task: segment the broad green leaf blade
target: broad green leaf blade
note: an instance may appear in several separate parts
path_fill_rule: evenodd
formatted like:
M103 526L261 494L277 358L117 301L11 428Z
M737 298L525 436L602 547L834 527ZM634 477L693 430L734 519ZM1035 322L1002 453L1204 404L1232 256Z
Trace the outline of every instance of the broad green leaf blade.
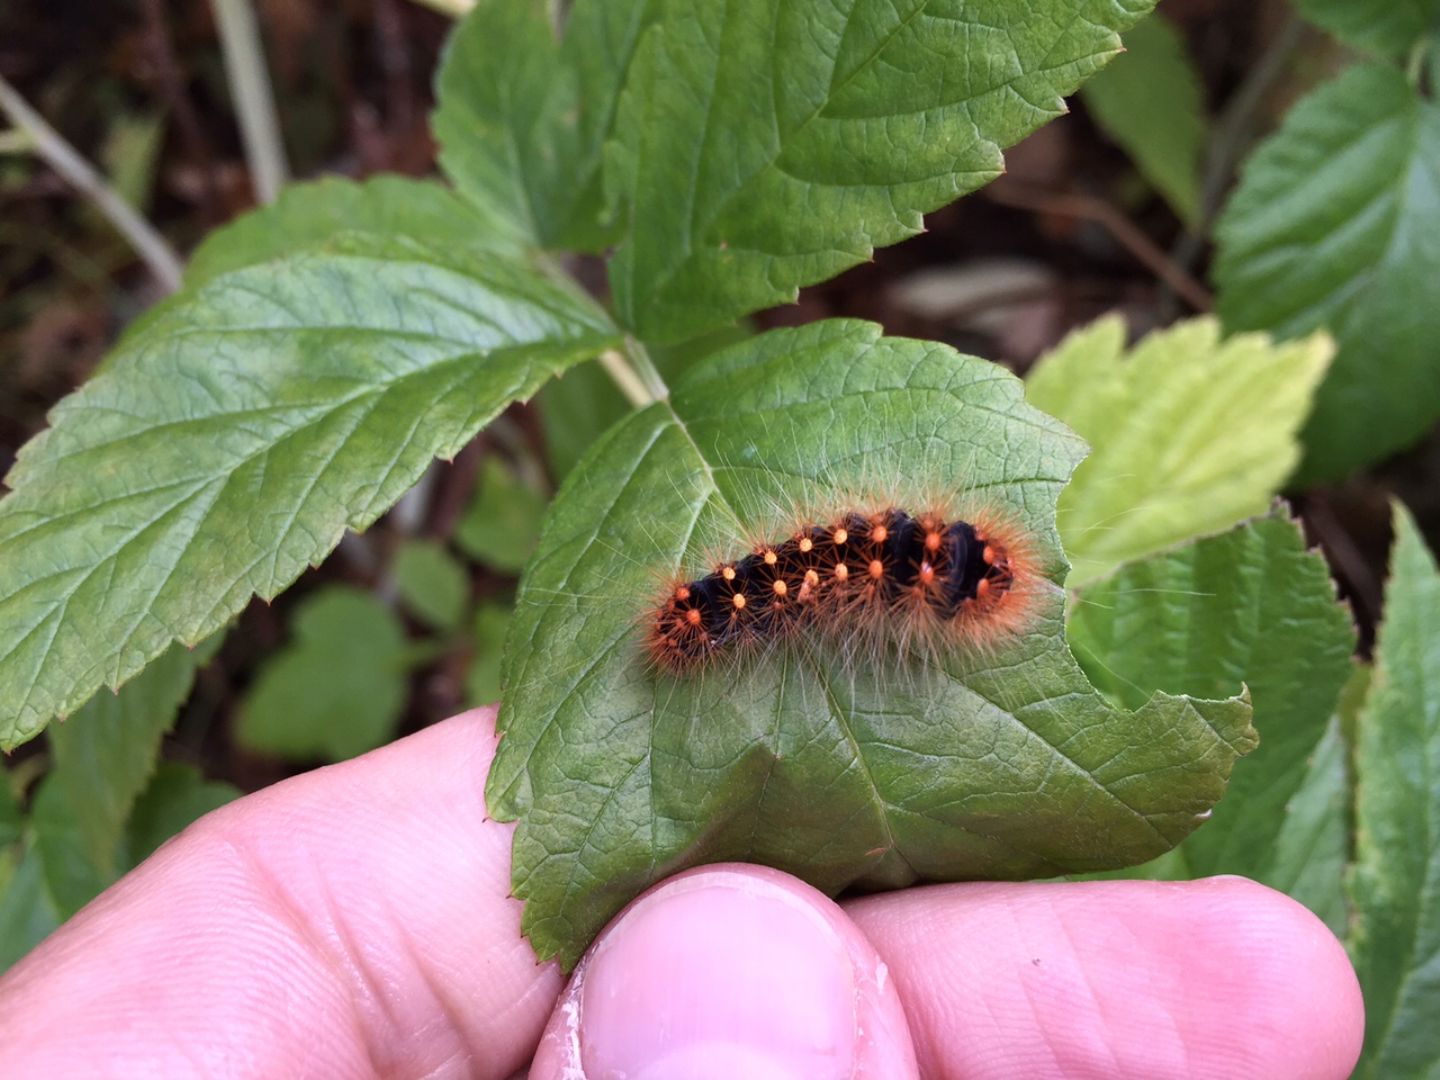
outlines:
M191 257L185 272L185 287L190 290L222 274L326 243L349 231L388 236L402 236L444 248L458 246L515 255L519 248L501 216L435 182L383 175L360 182L334 177L287 186L273 204L255 209L208 236Z
M239 789L226 782L205 780L197 768L175 762L162 762L149 785L135 804L127 829L130 864L138 865L167 840L179 833L199 818L242 795Z
M1274 853L1264 877L1266 883L1298 900L1321 918L1337 937L1343 937L1348 928L1349 912L1344 883L1350 855L1350 784L1347 746L1341 735L1338 716L1333 718L1307 761L1304 778L1284 809L1284 822L1276 839Z
M1126 356L1124 321L1112 315L1074 334L1038 363L1026 381L1029 402L1061 419L1091 443L1092 452L1060 499L1059 521L1066 552L1074 566L1068 584L1074 588L1101 577L1122 564L1203 533L1215 532L1263 512L1300 457L1297 435L1334 349L1323 335L1277 347L1262 335L1241 335L1221 342L1218 322L1209 318L1194 319L1148 336Z
M1140 705L1157 689L1209 698L1244 681L1252 695L1260 748L1236 765L1225 797L1206 824L1180 846L1188 876L1237 873L1281 887L1295 884L1304 867L1296 847L1300 834L1323 836L1331 825L1342 840L1323 914L1332 915L1344 861L1343 786L1333 820L1316 822L1313 801L1329 796L1308 790L1305 801L1294 803L1308 784L1323 784L1312 776L1343 685L1350 675L1355 633L1348 612L1338 603L1325 559L1306 549L1302 530L1278 507L1269 516L1130 565L1077 593L1070 617L1070 644L1093 681L1129 707ZM1326 744L1320 768L1343 766L1343 749Z
M181 704L188 698L196 670L196 655L176 645L116 694L99 694L65 723L50 728L49 739L55 757L54 780L70 804L89 857L103 876L114 876L119 870L115 853L134 802L147 785L156 766L164 734L173 726Z
M1306 482L1338 477L1359 466L1377 461L1417 440L1440 415L1440 306L1433 302L1433 284L1440 272L1440 106L1417 97L1401 72L1384 65L1356 66L1301 101L1251 159L1218 227L1219 255L1216 268L1220 314L1230 330L1262 329L1288 339L1324 327L1334 334L1340 349L1304 432L1306 455L1300 478Z
M400 598L410 611L430 626L443 630L453 630L459 625L469 604L470 580L464 568L442 543L426 540L411 540L403 543L396 554L392 571Z
M1085 85L1083 92L1084 103L1101 128L1125 150L1143 177L1155 188L1184 222L1193 226L1199 209L1201 162L1208 133L1202 82L1187 49L1183 34L1168 19L1152 14L1124 35L1125 52Z
M1440 0L1296 0L1296 5L1307 18L1349 44L1387 57L1402 58L1423 38L1440 35Z
M19 856L7 879L0 886L0 973L12 966L59 926L62 917L47 889L41 857L30 845Z
M50 774L38 784L32 802L29 821L33 851L40 857L46 889L61 919L68 918L96 896L115 879L115 873L101 868L90 858L75 807L55 776ZM109 860L112 867L119 864L118 853Z
M455 539L460 548L474 558L504 573L518 573L525 565L534 549L546 503L545 497L518 478L510 467L496 457L487 458L480 478L477 492L457 527Z
M223 275L186 296L129 339L109 369L55 407L50 429L23 448L7 480L15 490L0 503L0 624L8 628L0 656L0 746L11 747L36 734L52 716L73 711L104 683L116 688L177 639L192 645L221 626L255 594L271 598L335 547L346 528L364 529L416 481L434 456L452 457L492 416L571 364L593 355L614 338L606 318L584 298L511 259L352 234L320 253L302 253Z
M438 108L431 121L441 147L440 164L464 194L503 211L513 234L539 246L584 251L601 251L617 234L616 224L604 212L601 170L604 142L611 130L620 89L642 30L651 17L652 0L578 0L568 13L563 43L550 22L554 5L542 0L481 0L455 29L437 77Z
M1431 1076L1440 1068L1440 1030L1435 1023L1435 1004L1440 994L1440 857L1440 695L1435 688L1435 674L1440 671L1440 571L1408 512L1397 506L1395 543L1372 684L1359 721L1356 752L1357 804L1356 864L1351 885L1356 917L1351 945L1366 1004L1366 1044L1358 1076L1374 1078Z
M380 746L392 735L407 693L404 630L387 606L372 594L343 586L330 586L305 599L294 615L294 642L265 663L241 708L236 737L250 748L293 758L341 760Z
M722 859L756 860L794 872L832 893L854 883L890 887L924 879L1026 876L1128 864L1153 857L1182 840L1219 797L1233 760L1254 745L1247 700L1202 701L1158 695L1134 713L1115 710L1089 685L1064 644L1062 562L1054 527L1054 500L1084 451L1079 439L1023 401L1020 382L999 367L931 343L885 338L873 324L837 320L765 335L714 355L673 388L672 398L634 414L608 432L571 474L548 515L540 549L526 572L507 648L499 751L487 783L487 802L497 819L518 819L513 886L527 902L523 925L540 954L572 963L592 936L635 892L682 867ZM641 652L642 626L665 576L700 571L718 551L748 551L750 531L794 528L780 508L800 503L836 508L861 484L917 505L941 490L966 491L1012 519L1031 538L1040 573L1033 630L984 654L950 656L940 666L899 659L846 663L838 651L784 647L734 672L721 665L704 677L659 676Z
M747 312L793 300L800 286L818 282L869 258L874 248L895 243L923 230L922 216L987 183L1003 171L1002 150L1065 111L1063 99L1121 48L1118 35L1153 7L1153 0L842 0L820 7L759 0L696 4L688 0L656 0L662 16L641 42L631 67L607 167L606 186L638 224L611 263L611 282L620 319L647 341L675 341L728 323Z

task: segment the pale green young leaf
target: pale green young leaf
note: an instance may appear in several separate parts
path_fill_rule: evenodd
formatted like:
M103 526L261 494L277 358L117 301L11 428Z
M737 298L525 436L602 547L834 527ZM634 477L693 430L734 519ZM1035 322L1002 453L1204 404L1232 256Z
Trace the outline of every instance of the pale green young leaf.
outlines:
M1440 35L1440 0L1296 0L1296 5L1309 20L1329 31L1348 44L1390 58L1403 59L1417 43L1427 36L1433 39Z
M1082 88L1084 104L1102 129L1126 151L1138 170L1186 224L1194 225L1199 207L1201 163L1208 132L1202 81L1190 56L1182 33L1168 19L1153 14L1124 34L1125 51Z
M441 147L440 164L464 194L505 214L511 233L537 246L599 252L617 236L617 221L604 211L601 169L604 143L612 128L619 92L641 33L652 16L653 0L578 0L568 10L562 42L551 20L555 5L545 0L480 0L457 27L446 49L437 80L438 107L431 122Z
M241 706L236 736L248 748L292 758L343 760L379 746L391 737L407 695L405 631L389 608L372 594L345 586L330 586L306 598L295 610L292 642L265 663Z
M1186 877L1225 873L1245 875L1282 888L1298 888L1329 919L1339 904L1345 833L1342 746L1328 735L1342 687L1351 673L1355 634L1349 614L1338 602L1324 557L1306 549L1302 529L1278 506L1267 517L1125 566L1111 576L1079 590L1069 620L1069 642L1092 680L1130 708L1142 704L1155 689L1209 698L1243 682L1251 692L1260 748L1236 765L1226 794L1209 821L1180 845ZM1306 849L1306 839L1330 844L1324 851Z
M1434 681L1440 669L1440 571L1408 511L1396 506L1396 535L1371 688L1359 719L1355 762L1357 789L1356 863L1351 881L1355 920L1351 950L1366 1002L1366 1042L1358 1077L1369 1078L1433 1076L1440 1067L1440 1029L1435 1022L1435 1004L1440 992L1440 842L1440 697Z
M1017 877L1129 864L1153 857L1184 839L1220 796L1235 757L1254 746L1247 699L1205 701L1157 694L1134 713L1109 706L1084 677L1064 642L1062 557L1054 525L1054 500L1085 451L1079 439L1024 402L1020 382L999 367L928 342L884 338L873 323L830 321L764 335L713 355L672 387L672 395L613 426L571 474L548 514L540 549L526 572L507 648L500 748L486 785L490 811L501 820L517 819L513 884L526 903L523 925L540 954L572 964L590 938L633 894L685 866L729 858L786 868L831 893L851 884L898 886L926 879ZM794 528L785 506L834 504L867 483L882 497L918 503L943 489L968 490L1030 537L1037 574L1033 621L1022 635L929 664L909 655L864 659L795 642L744 664L686 678L659 674L643 650L644 622L665 575L702 573L716 550L745 551L757 531Z
M1440 416L1440 305L1434 303L1432 283L1440 277L1440 106L1419 97L1399 70L1377 64L1356 66L1301 101L1251 159L1217 229L1219 249L1216 273L1220 314L1230 330L1265 330L1285 339L1326 327L1340 348L1303 435L1306 452L1300 478L1307 482L1338 477L1359 466L1377 461L1417 440Z
M1060 499L1059 521L1066 552L1074 566L1068 583L1073 588L1095 580L1122 564L1197 535L1222 530L1249 516L1263 513L1300 458L1297 436L1334 349L1323 335L1276 347L1262 334L1239 335L1222 341L1217 321L1201 317L1152 334L1126 353L1124 320L1112 315L1072 335L1033 369L1026 382L1029 402L1059 418L1091 443L1092 452Z
M524 567L535 547L547 501L544 495L525 484L503 460L491 455L485 462L476 492L457 528L454 540L467 554L501 572L517 573Z
M54 780L69 803L90 859L103 875L112 876L118 872L117 847L134 801L146 787L156 766L163 736L173 726L180 707L189 694L197 667L194 653L180 646L173 646L116 694L98 694L65 723L49 728L49 741L55 757Z
M800 286L819 282L924 229L922 216L993 180L1003 169L1002 150L1065 111L1063 98L1120 50L1119 35L1153 7L1153 0L845 0L817 7L758 0L699 5L690 0L654 0L661 15L635 51L606 165L606 186L636 224L611 262L611 282L620 319L647 341L675 341L727 323L748 312L793 300Z
M227 273L186 294L128 339L107 370L56 406L49 430L23 447L7 481L14 490L0 502L0 622L8 631L0 650L0 746L9 748L36 734L53 716L73 711L103 684L118 687L177 639L191 645L218 629L255 594L271 598L336 546L346 529L367 527L416 481L434 457L451 457L507 404L528 397L543 381L615 340L607 319L585 298L517 261L457 247L443 249L397 238L348 234L320 252L305 252Z
M400 599L412 613L431 626L443 630L452 630L458 626L468 606L470 586L469 576L456 558L440 543L428 540L410 540L401 545L395 556L393 572Z

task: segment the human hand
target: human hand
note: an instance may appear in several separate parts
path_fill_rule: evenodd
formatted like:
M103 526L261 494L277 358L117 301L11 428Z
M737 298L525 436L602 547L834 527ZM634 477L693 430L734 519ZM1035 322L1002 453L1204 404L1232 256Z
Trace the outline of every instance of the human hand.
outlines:
M669 879L635 902L603 933L568 984L553 964L538 965L519 931L520 904L507 896L512 827L486 820L480 789L494 746L493 711L475 710L355 760L298 777L234 803L197 823L76 916L0 981L0 1076L508 1077L533 1059L532 1078L599 1078L942 1077L1347 1077L1359 1053L1364 1016L1357 982L1340 945L1318 920L1285 896L1239 878L1180 883L970 884L924 887L835 904L792 877L754 866L708 867Z

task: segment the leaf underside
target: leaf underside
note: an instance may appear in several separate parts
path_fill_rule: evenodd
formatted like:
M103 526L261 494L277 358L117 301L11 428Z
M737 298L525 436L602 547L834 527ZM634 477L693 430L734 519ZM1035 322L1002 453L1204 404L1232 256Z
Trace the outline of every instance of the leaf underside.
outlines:
M1351 891L1356 913L1351 948L1366 1005L1366 1048L1357 1076L1369 1078L1433 1076L1440 1067L1440 1032L1435 1023L1435 1005L1440 987L1440 797L1440 695L1435 688L1435 673L1440 670L1440 570L1409 513L1396 507L1396 541L1385 599L1385 620L1378 637L1374 677L1359 720L1356 748L1356 858Z
M1266 517L1123 567L1110 577L1081 589L1073 600L1069 628L1070 644L1095 683L1129 707L1137 707L1157 688L1209 697L1243 681L1251 691L1260 748L1236 765L1224 798L1208 823L1177 848L1184 877L1238 873L1284 889L1329 917L1343 923L1342 873L1346 843L1343 809L1331 805L1331 796L1343 796L1343 749L1331 722L1342 687L1351 675L1355 633L1348 613L1338 602L1324 557L1307 549L1301 529L1279 506ZM1322 760L1315 757L1328 737Z
M553 506L520 594L507 650L501 745L486 787L492 815L520 821L515 844L514 890L527 901L523 925L540 955L571 963L607 919L646 885L685 866L725 859L753 860L792 871L831 893L852 885L897 886L924 879L1014 878L1143 862L1178 843L1219 798L1234 759L1253 745L1248 700L1206 701L1157 695L1133 713L1113 708L1089 685L1064 644L1062 581L1065 569L1054 528L1054 501L1084 451L1079 439L1023 402L1020 383L1002 369L935 344L884 338L874 325L836 320L766 335L716 354L675 387L672 398L636 413L606 434L571 474ZM746 550L748 529L784 528L783 506L844 507L858 489L918 506L946 491L1008 516L1030 536L1043 583L1029 631L990 650L927 664L911 658L847 663L837 651L790 643L744 666L684 678L654 674L641 652L639 627L666 575L703 573L709 557Z

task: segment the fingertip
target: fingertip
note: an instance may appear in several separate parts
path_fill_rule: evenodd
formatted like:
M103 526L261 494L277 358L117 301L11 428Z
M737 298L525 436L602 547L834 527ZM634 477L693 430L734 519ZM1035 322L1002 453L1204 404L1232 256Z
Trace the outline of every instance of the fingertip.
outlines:
M654 1077L905 1077L917 1075L913 1047L893 980L868 941L831 900L791 876L762 867L725 863L673 877L637 899L603 933L580 964L549 1025L531 1074L538 1079L574 1075Z
M1114 881L1058 884L983 883L929 887L855 901L846 907L896 973L923 1072L978 1077L1095 1075L1158 1078L1261 1076L1269 1078L1344 1078L1351 1073L1363 1040L1363 1010L1356 978L1340 943L1314 915L1288 897L1244 878L1215 878L1189 882Z

